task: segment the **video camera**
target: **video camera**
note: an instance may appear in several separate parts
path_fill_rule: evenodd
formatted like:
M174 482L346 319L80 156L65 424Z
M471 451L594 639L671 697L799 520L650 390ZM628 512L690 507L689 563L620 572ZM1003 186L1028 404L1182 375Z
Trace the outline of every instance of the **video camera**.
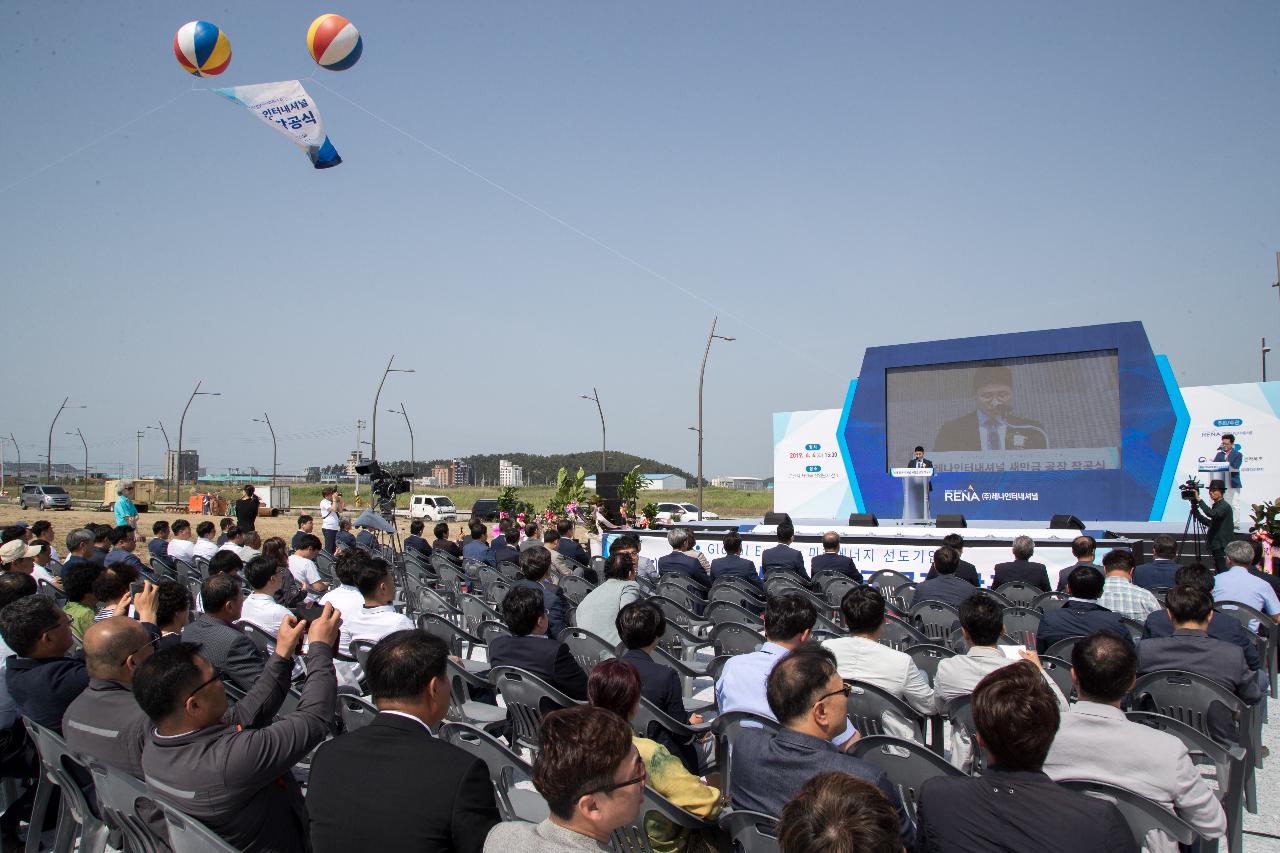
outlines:
M1193 503L1199 501L1199 493L1205 486L1194 477L1189 477L1186 481L1179 486L1180 494L1182 499Z
M374 459L368 463L355 466L357 474L369 476L371 491L381 501L390 501L394 503L394 496L411 491L411 484L409 478L404 476L385 472Z

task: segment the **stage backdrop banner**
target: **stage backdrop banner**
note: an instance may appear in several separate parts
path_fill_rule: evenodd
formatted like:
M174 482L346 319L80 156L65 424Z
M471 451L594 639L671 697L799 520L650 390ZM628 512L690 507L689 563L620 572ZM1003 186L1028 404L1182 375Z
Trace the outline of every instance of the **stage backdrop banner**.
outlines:
M829 518L846 519L849 514L856 511L855 492L850 486L842 451L837 440L841 409L773 414L775 498L775 507L783 508L794 518Z

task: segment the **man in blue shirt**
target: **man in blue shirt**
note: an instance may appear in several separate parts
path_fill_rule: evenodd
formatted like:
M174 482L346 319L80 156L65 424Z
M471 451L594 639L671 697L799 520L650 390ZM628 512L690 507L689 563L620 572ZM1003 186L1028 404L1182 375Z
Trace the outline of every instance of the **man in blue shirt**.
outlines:
M1225 462L1231 467L1226 473L1225 484L1226 488L1224 497L1231 506L1234 515L1238 516L1241 509L1238 505L1238 500L1242 486L1240 471L1243 461L1243 455L1235 446L1235 438L1233 434L1228 433L1221 435L1221 444L1212 461L1220 463Z
M156 560L170 568L174 568L168 557L167 550L171 532L169 522L165 520L159 520L153 523L153 538L147 542L149 557Z
M1233 601L1250 606L1272 617L1274 621L1280 622L1280 602L1274 589L1265 581L1250 574L1248 569L1253 559L1253 547L1249 542L1240 540L1226 544L1225 553L1228 569L1216 575L1213 591L1214 601Z
M737 530L730 530L722 540L725 556L716 559L711 562L710 576L713 583L723 578L738 578L747 582L763 593L763 586L756 566L750 561L741 557L742 543L741 536Z
M761 557L761 564L766 578L771 570L784 569L792 572L802 577L808 577L804 563L803 555L797 550L790 546L795 534L794 526L790 520L785 519L777 525L776 537L779 544L762 552Z
M485 538L486 530L484 523L474 520L469 526L471 539L463 546L463 558L483 562L490 546Z
M1174 536L1167 534L1160 534L1153 539L1153 560L1135 568L1133 575L1133 583L1149 590L1157 588L1170 588L1175 585L1175 578L1181 565L1177 562L1177 541Z
M810 563L811 573L815 577L822 572L834 572L845 575L858 582L863 582L862 576L851 558L839 553L841 542L839 534L834 531L825 532L822 539L823 553L813 557Z

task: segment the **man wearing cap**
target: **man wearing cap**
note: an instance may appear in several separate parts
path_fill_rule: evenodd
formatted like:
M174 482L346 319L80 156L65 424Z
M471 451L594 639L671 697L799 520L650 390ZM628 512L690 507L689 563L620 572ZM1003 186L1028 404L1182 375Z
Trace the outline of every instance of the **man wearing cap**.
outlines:
M1226 569L1225 550L1234 533L1234 519L1231 504L1224 499L1225 481L1216 479L1211 481L1208 487L1209 497L1213 502L1211 507L1200 498L1198 489L1194 491L1194 495L1191 499L1191 510L1198 520L1207 526L1206 541L1213 558L1216 571L1220 572Z
M135 490L135 486L133 480L121 480L117 485L118 498L115 504L115 511L116 527L123 526L136 527L138 511L132 500Z
M1044 449L1048 447L1047 435L1039 422L1010 414L1013 380L1011 368L1001 365L978 367L974 374L972 387L976 400L976 411L943 423L933 447L935 451L995 451Z
M35 563L35 558L41 551L41 547L28 545L21 539L14 539L0 546L0 564L5 572L16 572L31 574Z

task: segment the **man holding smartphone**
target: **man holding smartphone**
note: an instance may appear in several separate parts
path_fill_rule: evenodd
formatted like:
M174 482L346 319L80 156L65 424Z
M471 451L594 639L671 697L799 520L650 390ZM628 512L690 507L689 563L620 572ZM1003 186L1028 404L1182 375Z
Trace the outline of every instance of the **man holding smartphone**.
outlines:
M336 550L336 539L340 526L340 515L345 507L340 492L334 486L327 486L322 489L322 499L319 506L321 516L325 550L332 556Z

